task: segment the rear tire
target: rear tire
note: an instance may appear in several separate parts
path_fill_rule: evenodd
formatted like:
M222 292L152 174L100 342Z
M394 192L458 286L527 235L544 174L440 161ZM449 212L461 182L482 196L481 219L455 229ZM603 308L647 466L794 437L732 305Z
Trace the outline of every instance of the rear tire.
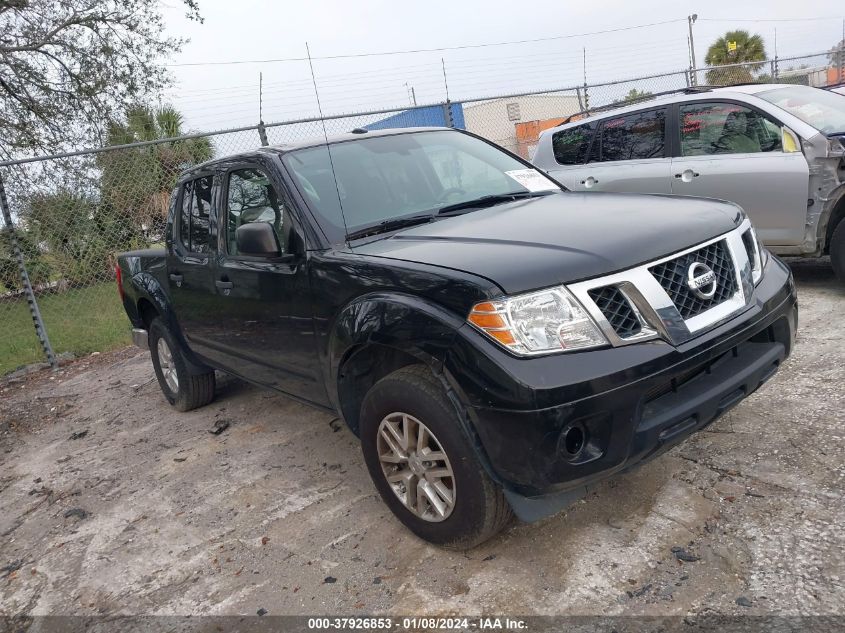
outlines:
M397 370L376 383L365 396L362 406L360 427L363 454L372 479L383 500L397 518L419 537L434 544L455 549L469 549L491 538L512 520L512 511L500 487L492 481L479 461L462 425L459 412L447 396L442 385L426 366L414 365Z
M840 220L833 233L829 245L829 251L831 263L835 273L840 282L845 283L845 218Z
M149 340L152 360L157 379L163 394L170 404L179 411L185 412L205 405L213 400L215 387L215 375L213 371L196 374L190 373L186 364L181 346L161 319L156 317L150 325Z

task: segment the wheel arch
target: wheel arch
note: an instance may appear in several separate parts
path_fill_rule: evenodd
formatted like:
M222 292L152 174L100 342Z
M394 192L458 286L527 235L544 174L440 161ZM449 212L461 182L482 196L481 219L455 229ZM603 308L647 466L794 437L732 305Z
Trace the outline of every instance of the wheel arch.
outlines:
M429 367L436 374L442 373L443 361L462 322L456 315L437 305L415 296L401 293L380 293L361 296L340 311L331 328L327 364L329 398L352 431L357 434L360 409L365 394L373 384L393 371L411 364L421 364Z
M826 214L820 226L820 235L824 236L823 246L822 250L823 254L829 254L829 248L831 239L835 230L839 224L845 217L845 184L839 186L835 193L829 206L829 210Z

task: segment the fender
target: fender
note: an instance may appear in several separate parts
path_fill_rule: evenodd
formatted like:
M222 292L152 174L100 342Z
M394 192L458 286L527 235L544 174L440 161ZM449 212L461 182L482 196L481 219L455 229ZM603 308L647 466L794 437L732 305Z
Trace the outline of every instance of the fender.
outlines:
M337 384L341 365L361 349L370 344L386 346L413 356L439 372L444 358L459 328L463 322L461 318L441 307L416 296L402 293L378 292L359 296L339 311L331 326L326 361L327 391L333 406L340 411Z

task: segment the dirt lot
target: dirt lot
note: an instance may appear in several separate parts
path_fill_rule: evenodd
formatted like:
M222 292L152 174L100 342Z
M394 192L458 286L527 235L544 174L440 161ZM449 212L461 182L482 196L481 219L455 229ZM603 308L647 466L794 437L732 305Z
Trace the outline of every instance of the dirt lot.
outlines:
M627 476L607 482L565 513L534 525L515 525L493 541L465 554L442 551L416 539L389 515L369 481L355 437L333 417L230 379L221 379L216 400L208 407L184 415L171 410L160 395L147 354L132 349L83 359L54 374L44 372L0 386L0 609L0 614L253 614L264 608L272 614L441 614L639 614L736 613L831 614L845 612L845 344L845 293L824 264L795 262L801 301L800 344L777 377L727 416L661 458ZM230 426L217 436L208 431L224 419Z

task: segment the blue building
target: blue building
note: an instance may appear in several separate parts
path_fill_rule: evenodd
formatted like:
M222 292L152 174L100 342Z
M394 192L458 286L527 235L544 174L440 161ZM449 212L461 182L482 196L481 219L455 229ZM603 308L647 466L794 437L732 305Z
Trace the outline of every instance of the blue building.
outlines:
M411 127L427 127L448 126L445 109L446 105L435 105L408 109L364 126L365 129L372 130ZM450 103L454 127L465 129L463 107L461 103Z

